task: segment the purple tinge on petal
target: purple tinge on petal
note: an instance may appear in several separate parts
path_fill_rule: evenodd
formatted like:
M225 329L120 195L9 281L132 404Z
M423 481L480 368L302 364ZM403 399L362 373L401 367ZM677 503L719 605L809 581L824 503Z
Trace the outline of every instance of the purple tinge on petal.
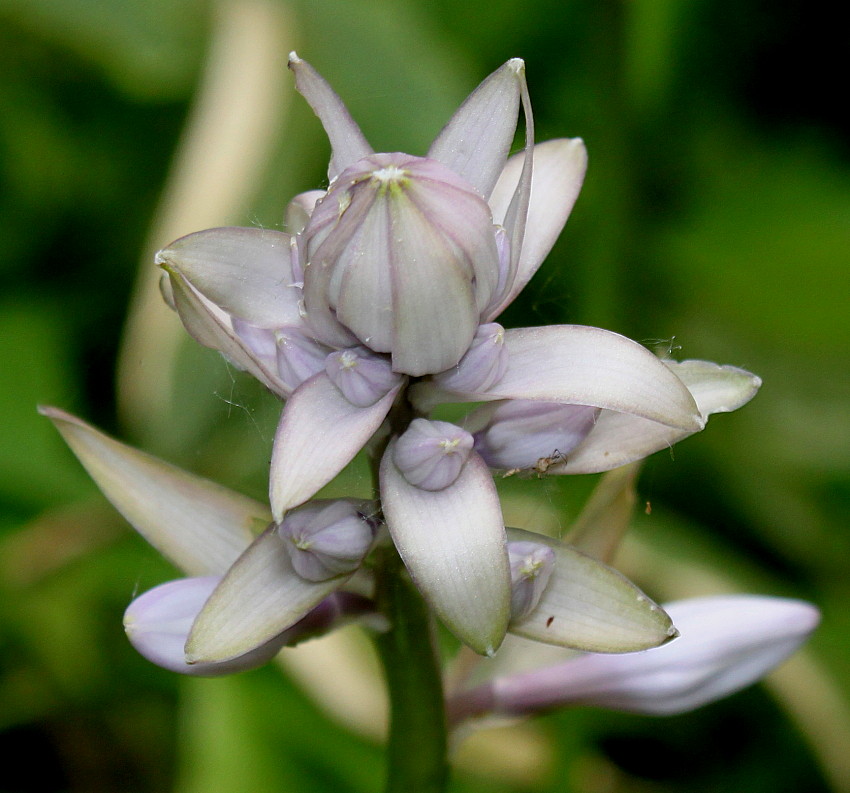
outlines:
M287 514L278 529L279 536L285 541L285 547L296 572L309 581L323 581L336 576L353 572L361 563L370 547L374 536L373 526L366 517L367 511L362 503L345 500L312 502Z
M311 338L296 328L286 327L275 330L274 335L276 343L276 366L281 380L294 390L305 381L322 370L330 348Z
M329 377L349 402L358 407L367 407L373 405L401 382L401 376L392 371L390 360L385 356L374 353L361 346L330 353L324 361L324 367Z
M273 330L256 326L236 317L232 317L232 325L233 329L251 353L263 362L269 369L274 370L277 356L275 334Z
M202 607L220 581L218 576L179 579L158 586L135 599L126 610L124 617L124 627L130 641L138 652L153 663L174 672L197 676L215 676L233 673L258 667L272 658L284 644L286 638L278 636L242 655L224 662L187 664L184 647L192 625Z
M552 575L556 561L554 552L548 545L522 541L520 542L509 542L507 546L511 576L511 620L521 620L535 609Z
M497 323L489 323L479 326L469 350L455 367L437 375L433 379L441 388L463 392L487 390L498 382L504 374L508 363L504 340L505 333L503 327Z
M363 345L376 352L391 354L394 371L418 376L443 371L456 364L471 345L480 313L491 299L499 279L499 255L488 205L468 184L440 162L399 154L376 154L363 159L343 173L316 207L299 241L304 269L304 300L309 324L321 340L336 347L353 346L345 337L351 334Z
M755 682L781 663L803 643L818 624L819 612L813 605L800 601L748 595L695 598L664 606L682 635L668 644L641 652L618 655L589 654L530 672L494 679L490 689L492 699L488 709L504 713L527 713L559 705L582 704L652 715L669 715L686 712L726 696Z
M586 438L592 430L600 409L588 406L550 403L520 400L500 402L495 408L487 405L470 415L469 420L474 423L476 416L490 416L486 426L475 434L475 448L490 467L502 469L531 469L538 467L541 460L561 461Z
M335 592L328 596L294 625L254 650L224 662L187 663L184 649L192 624L206 601L221 580L218 575L174 580L158 586L135 599L125 611L124 622L126 634L136 650L149 661L170 671L193 676L209 677L235 673L259 667L274 657L281 648L325 633L344 621L372 611L373 604L366 598L347 592Z
M414 420L406 431L397 441L394 452L393 461L409 483L424 490L436 491L445 489L456 481L473 447L473 438L468 432L450 423L419 418Z

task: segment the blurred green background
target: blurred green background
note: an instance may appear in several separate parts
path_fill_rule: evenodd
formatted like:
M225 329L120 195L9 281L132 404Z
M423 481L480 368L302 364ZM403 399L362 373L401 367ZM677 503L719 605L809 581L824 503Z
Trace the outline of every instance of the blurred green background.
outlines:
M846 113L848 30L822 4L792 0L289 0L0 0L0 547L0 791L106 791L378 791L383 769L368 678L339 679L354 705L316 704L297 669L284 676L276 666L224 680L183 680L137 657L123 636L120 616L133 595L175 574L109 508L34 405L54 403L156 454L262 498L277 404L215 355L186 341L156 295L152 252L182 233L225 223L278 227L289 196L326 182L327 142L305 102L296 98L284 58L294 47L334 84L376 149L420 154L468 91L508 57L525 57L539 139L581 135L589 146L590 170L579 204L549 260L501 321L510 326L572 321L607 327L684 358L703 358L750 368L766 381L758 399L737 414L715 417L706 432L646 462L640 486L643 509L617 564L661 600L708 592L749 591L804 597L820 605L825 619L808 649L770 682L688 716L648 720L590 711L553 714L515 732L482 733L461 750L453 791L639 791L850 791L850 364L850 133ZM507 482L506 509L562 526L576 514L593 479ZM337 706L364 710L343 724ZM364 485L356 470L343 487Z

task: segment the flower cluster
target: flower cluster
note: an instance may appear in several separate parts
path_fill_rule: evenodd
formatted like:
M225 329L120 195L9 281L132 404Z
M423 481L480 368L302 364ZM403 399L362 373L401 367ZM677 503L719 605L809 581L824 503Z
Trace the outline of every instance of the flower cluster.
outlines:
M555 538L505 527L493 473L527 470L549 475L606 471L646 456L701 430L710 414L734 410L753 398L761 381L744 370L701 361L668 362L614 332L574 325L505 329L495 321L540 267L568 218L585 175L586 153L581 139L559 139L536 145L522 60L507 61L465 100L423 157L373 151L337 95L315 70L294 54L289 58L298 89L318 115L332 143L328 190L299 194L286 210L287 232L255 228L218 228L192 234L168 245L155 259L167 274L166 292L190 334L260 380L285 403L273 443L268 508L128 448L56 409L45 409L103 490L135 527L190 576L143 595L127 610L126 629L135 646L154 662L188 674L219 674L258 665L286 646L370 610L370 552L391 542L430 608L459 639L478 653L493 656L509 631L521 637L593 653L629 653L663 645L678 634L668 614L612 569ZM376 503L314 498L368 443L380 480ZM458 425L430 419L434 407L447 403L481 403ZM493 687L469 700L489 704L468 710L519 710L518 700ZM525 147L509 157L521 109L525 120ZM612 667L613 680L625 677L627 666ZM259 521L268 527L256 537L251 529ZM811 626L796 630L799 642Z

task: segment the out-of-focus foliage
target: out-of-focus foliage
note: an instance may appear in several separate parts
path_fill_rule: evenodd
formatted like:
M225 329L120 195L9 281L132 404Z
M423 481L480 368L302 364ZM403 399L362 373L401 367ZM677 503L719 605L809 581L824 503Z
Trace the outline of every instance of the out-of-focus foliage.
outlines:
M766 385L752 405L646 465L639 490L648 504L618 562L650 592L664 599L727 588L808 597L824 610L824 622L807 655L765 686L684 717L650 720L593 712L561 713L489 746L480 733L461 752L456 791L849 791L847 692L850 688L850 380L847 369L850 335L850 130L841 111L848 32L802 0L619 0L433 0L266 0L282 15L281 47L296 46L337 88L376 148L421 153L467 91L509 56L526 58L539 139L580 134L591 152L588 181L567 229L548 262L504 319L509 325L578 322L604 326L685 356L737 363L762 375ZM120 616L133 594L173 574L103 502L34 404L55 403L193 469L262 498L277 405L213 353L182 343L166 384L172 397L151 426L122 427L116 417L115 363L138 261L196 92L222 9L249 14L250 0L0 0L0 392L0 740L5 761L0 791L376 791L380 787L381 753L374 741L344 729L276 667L226 680L179 680L137 658L121 634ZM292 102L253 196L238 206L229 222L278 227L287 197L324 181L327 143L305 103ZM508 511L557 529L575 516L589 483L546 479L504 483ZM337 489L364 489L365 475L356 468ZM276 91L292 95L290 75L280 73Z

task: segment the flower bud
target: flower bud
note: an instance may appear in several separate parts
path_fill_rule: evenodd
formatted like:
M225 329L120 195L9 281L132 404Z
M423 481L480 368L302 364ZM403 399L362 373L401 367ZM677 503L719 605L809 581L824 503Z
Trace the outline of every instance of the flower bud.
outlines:
M399 383L401 377L392 371L389 359L385 356L376 354L362 347L356 347L330 353L324 361L325 369L332 382L336 385L349 402L358 407L369 407L382 398Z
M497 323L489 323L479 326L470 348L455 367L437 375L433 379L435 384L449 391L474 393L486 390L499 382L505 372L508 360L504 342L504 328Z
M158 586L135 599L125 611L124 626L129 640L140 654L153 663L168 670L188 675L208 677L234 673L258 667L274 657L286 640L284 636L278 636L245 654L223 662L187 664L184 649L192 624L206 601L221 580L218 576L206 577L178 579Z
M283 382L292 389L297 388L301 383L323 370L325 361L329 351L327 347L307 336L301 331L295 328L287 327L275 330L276 348L276 358L278 374Z
M509 542L507 546L511 577L511 621L520 621L535 609L551 577L555 564L555 552L546 544L520 541L518 542Z
M317 204L300 238L301 256L305 266L305 304L309 322L321 340L335 347L350 346L352 336L372 351L391 354L393 371L418 376L444 371L458 363L472 341L481 311L487 306L498 284L499 260L490 208L472 186L439 161L402 154L372 154L356 162L333 181L327 194Z
M412 421L406 432L399 437L394 450L394 463L410 484L425 490L435 491L444 489L455 482L473 447L473 438L468 432L450 423L419 418Z
M259 667L274 657L282 647L295 645L302 641L325 633L347 620L370 613L374 606L369 600L353 593L335 592L325 598L299 621L269 641L245 654L223 662L198 663L190 664L186 662L184 648L192 626L199 612L220 581L220 576L178 579L158 586L135 599L126 610L124 617L125 630L130 641L139 653L154 664L174 672L195 676L209 677L235 673Z
M347 500L313 501L287 514L278 529L279 536L285 541L285 546L295 571L305 579L317 582L352 572L360 566L372 543L374 532L359 503Z
M486 406L480 410L491 411L487 425L475 435L475 448L490 467L504 469L533 469L543 460L555 462L564 457L581 443L593 427L599 412L597 408L581 405L560 404L522 400L510 400L502 403L495 407Z
M486 707L495 712L521 714L568 704L581 704L652 715L669 715L687 712L737 691L755 682L787 658L803 643L818 624L819 611L806 602L768 597L739 595L696 598L663 606L680 631L680 637L660 647L639 652L616 655L588 654L533 671L497 678L490 683L486 698L479 692L469 692L469 700L489 700Z

